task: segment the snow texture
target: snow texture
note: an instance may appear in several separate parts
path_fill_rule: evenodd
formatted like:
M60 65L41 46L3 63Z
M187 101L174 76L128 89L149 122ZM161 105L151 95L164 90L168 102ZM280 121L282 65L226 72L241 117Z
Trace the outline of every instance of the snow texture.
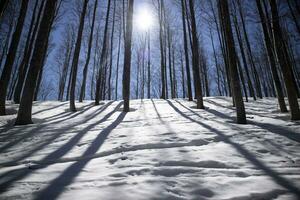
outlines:
M132 112L122 113L122 101L105 101L99 106L94 106L93 102L77 103L78 111L74 113L68 111L68 102L34 102L33 111L33 125L13 126L17 108L15 104L8 104L9 115L0 117L0 199L86 199L109 200L132 199L136 200L153 199L193 199L236 200L265 199L284 200L300 198L300 123L290 121L288 114L279 113L276 99L270 98L246 103L248 125L239 125L235 123L235 111L231 104L231 99L223 97L205 98L205 110L195 109L195 103L180 99L172 100L131 100Z

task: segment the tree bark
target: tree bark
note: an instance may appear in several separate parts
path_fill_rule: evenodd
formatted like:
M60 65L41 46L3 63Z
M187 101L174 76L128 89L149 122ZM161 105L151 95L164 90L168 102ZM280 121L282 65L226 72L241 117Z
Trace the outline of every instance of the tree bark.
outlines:
M110 11L111 0L108 0L107 10L106 15L106 20L104 30L103 41L101 54L100 59L100 64L98 76L96 82L96 88L95 101L95 105L99 105L100 98L100 88L102 80L101 73L102 75L101 70L103 70L106 65L107 61L106 62L107 46L107 38L108 26L108 22ZM102 88L102 89L106 90L103 88Z
M267 23L269 23L265 18L260 1L258 0L256 0L257 9L258 9L260 17L264 36L264 40L266 47L272 75L274 84L276 89L277 97L281 112L287 112L286 103L285 105L284 97L282 89L282 87L278 74L276 64L275 56L272 49L272 44L271 37L270 37L267 25Z
M92 47L93 36L94 28L96 13L97 8L98 0L95 0L93 13L92 22L89 38L88 45L88 49L87 56L83 71L83 78L81 86L79 101L80 102L82 102L85 96L86 86L86 81L88 69L88 67L90 59Z
M72 63L72 71L70 93L70 111L75 112L76 112L75 101L75 92L77 77L77 70L78 66L79 58L80 53L82 36L84 25L85 16L88 2L88 0L84 0L83 6L80 18L80 23L78 29L76 42L74 52Z
M194 4L193 0L189 0L190 12L191 18L191 22L192 42L192 52L194 75L195 83L196 85L194 86L196 91L197 104L197 108L200 109L204 109L202 93L202 88L200 79L199 68L199 44L197 35L197 31L195 18L194 9Z
M26 15L28 4L29 1L25 0L22 0L20 11L20 12L15 30L13 34L12 39L10 46L3 69L0 80L0 115L5 115L5 102L7 94L7 91L11 75L12 70L20 40Z
M25 83L24 90L22 94L20 105L15 125L23 125L32 123L32 104L34 92L39 71L43 64L43 50L46 50L45 46L51 29L53 18L55 13L56 5L57 0L47 0L43 14L42 20L40 25L36 40L35 45Z
M127 15L126 22L126 26L125 43L124 60L123 79L123 98L124 102L123 109L124 112L129 112L129 108L130 90L130 78L131 58L131 51L132 31L132 27L133 21L132 23L133 15L133 8L134 0L129 0Z
M283 39L282 31L280 26L278 13L276 0L271 0L268 2L270 2L272 18L273 35L275 43L275 48L277 55L278 61L279 61L284 80L288 98L291 115L291 119L294 120L299 120L300 118L300 113L296 90L295 86L291 80L293 75L292 76L291 62L290 62L286 47L285 47Z
M238 73L237 64L237 60L233 36L231 27L231 23L228 4L227 0L218 0L219 7L220 13L220 17L223 22L221 23L224 27L223 28L224 34L224 38L228 54L228 60L230 64L230 69L231 83L233 95L233 99L236 107L237 119L237 123L241 124L245 124L247 123L246 119L246 115L244 105L241 89Z

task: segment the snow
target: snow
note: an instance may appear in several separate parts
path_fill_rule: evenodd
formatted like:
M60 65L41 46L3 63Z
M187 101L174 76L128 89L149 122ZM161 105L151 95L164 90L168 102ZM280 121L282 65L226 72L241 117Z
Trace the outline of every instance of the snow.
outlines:
M290 121L288 114L279 113L276 99L270 98L246 103L248 125L239 125L235 123L235 112L231 105L231 99L222 97L205 98L205 110L195 109L195 103L181 99L169 100L131 100L132 111L126 114L122 112L122 101L105 101L99 106L94 106L92 101L76 104L79 112L71 113L68 109L68 102L34 102L33 111L33 120L35 124L23 126L12 126L16 115L17 105L8 102L9 115L0 117L0 199L142 199L214 199L218 200L249 199L300 199L300 122Z

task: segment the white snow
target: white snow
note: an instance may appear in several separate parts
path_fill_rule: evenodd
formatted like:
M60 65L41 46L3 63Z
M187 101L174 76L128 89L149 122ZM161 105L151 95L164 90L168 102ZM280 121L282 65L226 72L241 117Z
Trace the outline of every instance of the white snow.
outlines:
M205 98L205 110L195 109L195 103L180 99L174 100L131 100L132 113L123 114L121 101L106 101L99 106L94 106L92 101L77 104L78 112L74 113L68 112L68 102L34 102L33 117L35 124L24 126L13 126L13 121L16 116L17 105L9 103L8 107L10 115L0 117L0 199L105 199L142 199L212 199L216 200L243 199L300 199L300 122L290 121L288 114L279 113L276 99L270 98L246 103L248 125L239 125L235 123L235 112L231 105L231 99L223 97Z

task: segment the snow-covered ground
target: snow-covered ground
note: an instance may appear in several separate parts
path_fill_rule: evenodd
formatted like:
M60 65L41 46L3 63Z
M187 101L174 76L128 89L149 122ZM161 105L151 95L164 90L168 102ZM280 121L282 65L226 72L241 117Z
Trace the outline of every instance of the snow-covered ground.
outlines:
M114 199L119 200L128 199L132 200L149 199L213 199L217 200L228 199L300 199L300 122L290 122L288 115L279 113L276 100L272 98L246 103L248 125L239 125L234 122L235 114L230 98L218 97L205 98L205 110L195 110L195 103L184 100L131 100L132 113L123 114L121 101L105 101L101 106L93 106L93 102L77 103L78 112L72 114L68 110L68 102L35 102L33 109L34 124L25 126L12 126L16 113L16 106L12 104L8 106L11 115L0 117L0 199L95 199L99 200Z

